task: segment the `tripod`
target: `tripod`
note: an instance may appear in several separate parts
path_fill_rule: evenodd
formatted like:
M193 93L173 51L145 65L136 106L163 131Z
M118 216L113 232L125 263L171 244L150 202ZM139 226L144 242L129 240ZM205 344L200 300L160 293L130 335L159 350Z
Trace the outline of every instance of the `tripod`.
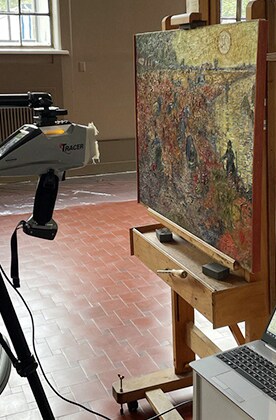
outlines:
M6 287L1 272L0 275L0 312L10 338L17 356L15 357L1 334L0 335L0 343L20 376L27 378L43 419L48 420L54 420L54 416L51 409L36 370L38 365L34 357L30 351ZM23 223L23 230L26 234L46 239L54 239L57 230L57 226L52 217L54 207L58 189L59 180L52 169L41 175L35 198L33 216L28 221ZM41 126L55 124L57 115L65 115L67 111L52 107L52 100L50 95L46 93L30 93L26 95L0 95L0 105L15 105L23 106L30 105L35 108L36 115L34 118L37 125ZM19 287L17 252L17 241L14 250L12 244L12 255L16 253L16 263L13 268L15 269L14 286ZM7 367L5 381L8 380L9 369Z
M26 94L0 94L0 107L18 106L16 107L28 106L34 109L34 122L30 125L25 125L9 136L0 146L0 171L2 176L31 175L39 175L40 178L35 197L33 215L26 221L20 222L25 234L44 239L53 240L57 232L57 225L52 217L58 190L59 181L65 179L65 170L86 165L94 152L96 130L83 126L72 124L68 120L57 121L57 116L66 115L67 110L52 106L53 102L50 94L43 92L30 92ZM0 312L15 350L17 359L13 354L6 342L0 333L0 345L5 351L15 367L19 375L27 378L42 416L46 420L52 420L54 417L36 371L37 365L35 358L31 354L5 285L3 277L0 272ZM17 243L15 239L15 247L12 251L13 262L11 268L14 287L19 287L17 252ZM4 372L6 382L9 373L8 368ZM18 151L24 145L22 152ZM91 410L84 408L88 411L95 413Z
M14 348L18 358L18 360L13 356L13 363L19 375L27 378L41 414L44 420L53 420L55 419L36 370L37 368L37 364L33 355L31 354L21 327L12 303L2 276L0 272L0 312L5 325Z

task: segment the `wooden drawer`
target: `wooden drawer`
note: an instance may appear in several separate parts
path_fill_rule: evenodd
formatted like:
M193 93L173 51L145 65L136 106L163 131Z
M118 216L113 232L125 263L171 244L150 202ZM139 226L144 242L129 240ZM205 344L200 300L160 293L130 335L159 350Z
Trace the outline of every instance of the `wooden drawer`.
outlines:
M171 288L193 307L205 316L212 323L214 328L231 325L246 320L254 319L255 315L262 316L266 307L265 282L260 281L252 282L247 282L235 272L232 272L226 281L218 281L207 276L202 273L202 265L211 262L210 257L197 249L188 242L174 234L174 241L170 243L160 243L156 236L155 229L161 225L151 225L131 229L131 246L132 254L139 258L148 268L155 272L160 269L180 269L184 270L188 273L187 277L182 279L166 274L158 274Z

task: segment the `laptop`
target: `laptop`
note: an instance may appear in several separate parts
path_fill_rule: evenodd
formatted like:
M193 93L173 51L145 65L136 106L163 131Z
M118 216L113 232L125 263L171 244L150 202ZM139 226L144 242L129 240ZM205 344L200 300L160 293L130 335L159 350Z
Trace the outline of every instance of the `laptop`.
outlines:
M246 344L190 363L193 370L238 406L246 413L254 419L276 419L276 307L261 339Z

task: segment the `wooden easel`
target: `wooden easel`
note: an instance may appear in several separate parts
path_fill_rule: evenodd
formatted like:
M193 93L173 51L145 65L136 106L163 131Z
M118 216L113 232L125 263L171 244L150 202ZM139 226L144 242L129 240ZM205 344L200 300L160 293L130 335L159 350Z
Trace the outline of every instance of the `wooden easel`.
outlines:
M238 345L260 338L271 309L275 303L275 206L275 141L276 123L272 123L276 106L276 90L273 83L276 83L276 54L272 53L276 48L276 30L273 25L276 20L276 5L260 0L249 2L247 9L247 20L265 17L265 13L273 13L272 29L270 33L268 61L268 93L267 97L268 111L268 131L267 142L264 134L263 151L263 183L261 245L261 271L254 275L239 268L236 262L194 237L154 211L149 210L150 214L157 220L159 224L131 229L131 245L132 253L154 272L161 268L166 268L185 270L188 274L185 279L163 273L158 275L171 287L174 368L156 372L139 378L124 379L123 387L119 380L113 384L113 396L119 404L127 403L131 412L137 408L137 400L146 397L157 414L170 407L170 403L165 396L167 392L192 385L192 373L188 365L196 355L203 357L217 352L221 350L194 325L194 309L196 309L212 322L214 328L228 326ZM208 24L219 23L219 1L212 1L213 7L211 9L211 0L187 0L187 14L167 17L162 22L162 29L166 30L185 25L193 26L204 20ZM231 274L227 282L220 282L202 274L202 265L210 261L210 256L215 260L230 268ZM155 230L161 226L166 226L176 234L176 244L161 243L156 239ZM237 324L241 321L245 321L245 337ZM183 418L174 411L171 419Z

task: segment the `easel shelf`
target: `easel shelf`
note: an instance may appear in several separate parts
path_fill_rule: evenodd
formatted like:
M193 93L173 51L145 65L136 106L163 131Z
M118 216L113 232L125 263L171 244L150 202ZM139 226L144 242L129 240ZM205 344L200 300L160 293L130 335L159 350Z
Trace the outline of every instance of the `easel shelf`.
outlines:
M160 243L156 237L155 228L161 225L153 226L145 226L132 229L132 244L133 254L139 258L144 264L154 272L160 269L169 268L181 269L187 271L188 275L184 280L167 274L158 274L169 286L187 302L201 313L211 322L215 328L231 325L251 318L256 313L261 313L264 306L265 308L265 282L247 282L245 279L234 272L231 273L227 281L219 281L207 276L202 273L202 265L210 262L210 257L196 248L188 242L176 235L175 234L173 243ZM239 311L234 311L231 309L239 307Z

